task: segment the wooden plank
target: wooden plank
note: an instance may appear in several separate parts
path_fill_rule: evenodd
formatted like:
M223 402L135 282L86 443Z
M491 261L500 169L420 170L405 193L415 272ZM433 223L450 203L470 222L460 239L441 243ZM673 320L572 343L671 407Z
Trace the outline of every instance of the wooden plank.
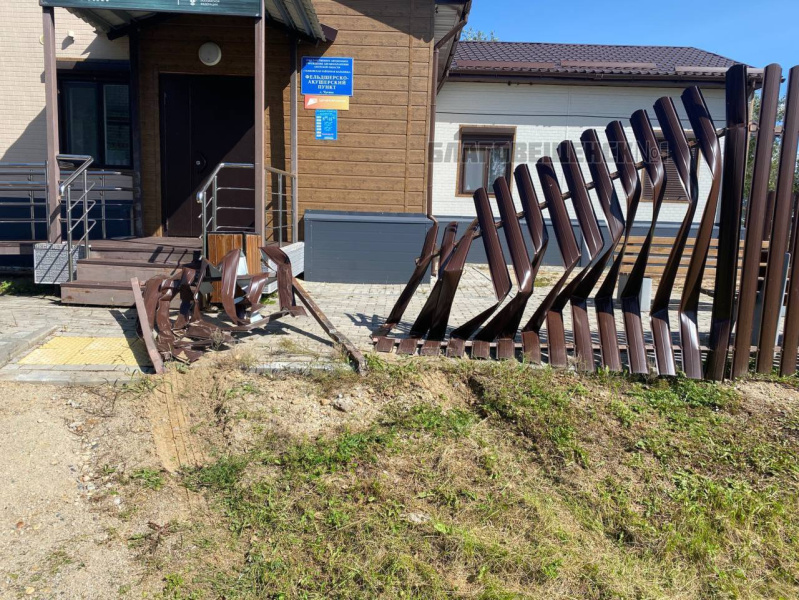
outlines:
M152 330L150 328L138 278L135 277L130 280L134 301L138 316L144 342L156 374L163 374L165 371L164 363L156 347Z
M425 122L427 109L423 106L413 106L409 112L407 106L393 106L381 104L368 104L363 102L359 99L357 102L351 102L349 110L346 115L347 120L357 119L382 120L386 121L395 120L404 122L409 119L414 122L418 121ZM291 105L289 100L285 100L283 106L283 110L287 115ZM302 113L306 116L314 117L310 111L305 111L302 101L299 106Z
M327 155L344 154L341 148L355 148L370 149L372 153L376 154L384 150L406 149L424 151L426 144L426 137L422 135L413 135L409 136L399 135L382 135L378 133L370 134L340 133L338 141L340 145L332 146L330 142L313 139L305 131L300 137L300 143L303 148L314 147L325 148Z
M336 47L338 47L339 42L344 45L367 47L401 47L408 48L410 37L413 46L420 47L428 44L421 40L414 40L406 33L397 31L393 32L374 32L348 31L340 29L336 41ZM334 20L328 20L327 24L333 27L337 27Z
M241 233L221 234L223 233L208 233L208 255L207 260L214 265L218 265L222 260L230 251L243 248L243 237ZM212 282L213 291L211 295L211 303L221 303L221 282Z
M262 265L260 249L262 245L260 241L260 236L255 234L243 233L244 249L248 271L251 274L258 274L262 272Z
M377 135L376 130L386 135L405 135L408 128L408 120L383 120L379 119L351 118L340 115L339 120L339 133ZM299 119L298 125L301 134L315 134L315 116L303 114ZM411 122L411 135L424 135L425 121ZM290 134L290 128L286 128L285 132Z
M352 177L369 176L403 177L405 172L405 165L397 163L378 163L370 161L340 161L320 162L310 165L305 161L299 164L299 168L300 175L347 175Z
M349 175L322 175L318 176L310 174L303 177L302 188L307 189L346 190L354 191L355 190L381 192L390 191L422 191L424 187L424 180L423 176L406 178L404 172L401 177L375 176L367 176L353 177Z
M376 19L371 16L357 15L346 15L340 14L327 16L324 23L341 31L390 34L399 31L422 31L430 29L430 17L423 14L419 16L409 16L407 13L409 9L406 4L405 10L406 14L387 16Z
M328 147L321 146L303 147L301 153L302 163L315 161L344 162L357 162L390 163L404 165L404 150L394 149L386 149L376 152L372 149L364 149L363 147L346 145L338 148L339 152L331 153ZM411 164L424 164L424 151L415 151L411 158Z
M316 11L320 18L340 15L353 16L359 16L367 14L375 18L379 18L403 16L407 18L408 10L408 4L400 2L385 2L385 0L359 0L351 6L349 3L343 3L339 0L314 0L313 4Z

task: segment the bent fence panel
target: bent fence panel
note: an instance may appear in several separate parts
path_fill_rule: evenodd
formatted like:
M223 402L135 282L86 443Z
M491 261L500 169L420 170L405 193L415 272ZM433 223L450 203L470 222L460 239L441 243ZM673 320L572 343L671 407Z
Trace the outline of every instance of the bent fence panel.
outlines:
M721 181L721 148L709 110L699 88L692 87L685 90L681 97L697 140L697 145L710 173L711 182L705 205L705 210L700 222L680 302L680 333L682 356L682 368L686 375L693 379L701 379L703 375L701 357L700 336L698 318L701 288L714 228ZM695 169L691 181L696 179Z
M642 160L636 161L622 121L613 121L606 126L607 153L597 130L588 129L579 137L584 156L581 161L574 143L567 139L556 148L561 178L551 157L538 159L535 179L528 164L519 165L514 172L519 213L508 181L503 176L492 183L499 219L494 213L487 188L473 194L477 217L456 242L457 224L448 224L437 249L437 222L428 233L411 278L383 326L373 336L378 351L406 354L438 355L443 347L450 357L487 358L509 359L516 356L534 363L547 362L553 366L595 369L597 349L600 367L616 371L626 368L640 374L677 375L678 363L688 378L716 380L746 374L756 350L756 367L759 372L771 372L777 352L782 375L794 374L799 352L799 260L799 196L795 196L796 155L799 148L799 67L791 68L784 123L778 128L777 113L781 67L770 64L765 70L749 197L744 199L750 119L749 104L756 80L742 64L727 70L725 127L718 131L699 87L686 88L680 97L693 135L689 136L671 97L660 98L653 107L666 145L663 150L645 108L632 113L629 124ZM447 334L455 297L462 280L471 246L480 237L487 257L494 301ZM688 201L675 238L658 237L658 225L667 185L680 187ZM435 283L407 335L392 337L429 267L437 257L441 266ZM536 281L547 251L558 254L563 268L537 306L532 302ZM769 190L774 140L781 137L776 190ZM646 278L659 278L652 306L640 304ZM638 216L641 201L652 204L644 222ZM572 331L567 331L564 309L570 304ZM606 232L604 236L594 206L600 207ZM588 306L593 300L597 320L592 325ZM741 238L744 206L746 215L742 253ZM519 331L528 306L532 315ZM629 256L632 244L639 246L637 257ZM557 244L548 244L550 226ZM646 232L633 242L635 228ZM709 174L699 186L700 169ZM783 306L782 343L778 337ZM647 339L644 325L648 322L652 340ZM499 241L502 228L508 252ZM679 335L672 334L672 321L678 325ZM531 247L525 241L525 224ZM513 266L514 282L507 268Z

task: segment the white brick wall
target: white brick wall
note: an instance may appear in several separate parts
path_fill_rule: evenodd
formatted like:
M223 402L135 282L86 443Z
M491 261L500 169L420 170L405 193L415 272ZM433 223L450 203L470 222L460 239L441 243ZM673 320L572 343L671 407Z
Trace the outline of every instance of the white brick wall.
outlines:
M45 94L43 77L42 10L37 0L0 0L0 162L44 162L46 150L46 138L44 124ZM92 27L64 9L55 9L57 58L61 60L128 59L127 37L110 43L104 34L97 35ZM69 30L74 33L74 43L67 39Z
M672 95L683 122L690 128L680 100L681 88L664 88L523 84L510 86L505 83L450 82L445 85L439 97L436 124L436 160L434 176L434 215L471 216L475 215L472 198L457 195L459 132L461 125L516 126L516 154L513 168L524 161L530 165L539 196L543 200L534 167L535 162L543 155L553 156L564 190L565 186L557 159L556 148L562 140L571 139L582 156L579 137L586 128L596 128L603 143L607 141L604 130L608 122L618 119L625 123L630 144L638 151L628 118L636 110L646 107L656 128L657 122L652 105L659 97ZM703 92L717 128L723 126L725 121L724 89L710 89ZM681 203L663 203L659 222L681 222L685 214L685 206ZM700 179L701 202L695 220L701 218L709 182L709 177L704 164ZM641 204L636 221L642 223L651 218L651 202ZM602 220L602 211L596 203L597 216ZM590 182L590 173L585 169L586 180ZM607 156L611 166L613 157Z

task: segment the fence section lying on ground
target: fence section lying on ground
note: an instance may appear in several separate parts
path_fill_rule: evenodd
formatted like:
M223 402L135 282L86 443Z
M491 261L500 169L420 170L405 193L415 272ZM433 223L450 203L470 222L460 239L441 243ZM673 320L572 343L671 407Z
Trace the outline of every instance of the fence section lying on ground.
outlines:
M556 152L567 190L562 190L553 158L544 157L534 166L544 198L540 203L529 167L521 164L515 171L520 213L504 176L492 184L499 214L495 216L486 188L473 194L477 216L457 242L457 223L447 224L438 248L438 222L428 232L413 274L386 322L373 336L378 351L408 354L463 356L469 347L473 358L514 358L519 350L528 361L567 367L570 348L579 369L591 370L599 366L619 372L625 355L630 372L677 375L678 364L688 377L717 380L747 373L753 358L758 373L772 372L777 353L782 376L795 373L799 340L799 264L793 259L799 251L799 212L794 192L799 134L799 66L790 70L784 122L778 127L777 118L782 69L776 64L765 68L757 128L749 113L753 86L745 65L734 65L726 74L726 126L717 130L699 87L685 88L680 100L690 123L690 136L679 116L674 98L662 97L653 106L667 148L663 153L647 110L637 110L629 120L642 160L636 162L623 123L614 120L605 129L610 156L606 156L596 130L585 130L580 139L586 163L582 165L572 141L563 141ZM478 238L483 242L496 301L492 306L450 331L450 313L470 247ZM525 325L521 325L549 239L543 211L547 211L565 270ZM688 200L683 221L673 241L654 237L668 177L676 177ZM426 272L437 257L441 266L438 279L406 338L392 337ZM645 237L631 237L641 201L651 202L652 210ZM698 317L702 292L713 299L709 331L701 331ZM644 280L656 273L660 277L651 307L640 305ZM753 131L758 131L749 196L745 198L748 144ZM618 283L624 336L621 344L612 294ZM571 305L573 343L569 345L562 312ZM700 168L710 172L709 190L701 191L698 183ZM774 142L780 137L778 173L772 174ZM599 330L594 332L589 322L588 307L592 298ZM592 191L606 223L607 240L595 212ZM689 237L699 205L705 204L694 238ZM569 214L569 203L584 242L579 245ZM678 332L672 333L670 321L675 296ZM531 256L521 228L525 222L532 244ZM644 318L648 313L652 342L645 337ZM778 330L783 307L785 316L780 346ZM508 256L502 251L500 229L507 244ZM508 269L507 263L513 264L515 292ZM674 170L664 168L667 157L674 163ZM623 211L615 180L627 207ZM769 190L769 181L776 181L776 190ZM540 331L546 325L546 345Z

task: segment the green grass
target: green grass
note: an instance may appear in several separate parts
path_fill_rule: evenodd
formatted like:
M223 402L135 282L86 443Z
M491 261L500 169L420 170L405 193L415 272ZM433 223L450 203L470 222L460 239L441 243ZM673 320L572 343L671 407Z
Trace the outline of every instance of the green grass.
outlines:
M153 469L145 468L141 468L131 473L129 477L131 481L135 482L148 489L156 491L160 490L164 485L165 481L161 472Z
M0 280L0 296L7 295L32 296L51 295L55 295L56 291L55 286L35 284L31 277L22 277L18 278L14 277L8 279Z
M231 540L211 547L226 554L223 562L210 550L165 585L165 597L223 597L229 600L265 598L713 598L796 598L799 592L799 414L790 407L776 411L754 406L731 387L683 379L648 381L607 374L581 376L509 363L469 363L440 370L418 360L389 364L370 359L373 371L366 383L387 401L376 422L307 441L272 433L253 443L249 450L185 475L185 485L208 496ZM435 379L450 383L447 393L423 387ZM318 384L327 393L336 383L327 378Z

